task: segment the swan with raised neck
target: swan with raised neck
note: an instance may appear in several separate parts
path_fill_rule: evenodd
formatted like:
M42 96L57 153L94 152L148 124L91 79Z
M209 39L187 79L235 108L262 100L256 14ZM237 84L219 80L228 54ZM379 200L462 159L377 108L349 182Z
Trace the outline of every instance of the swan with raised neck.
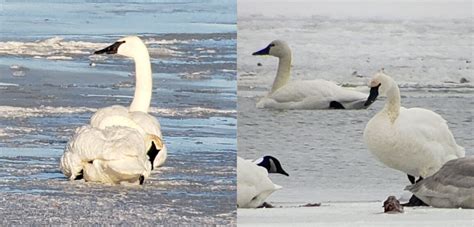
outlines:
M270 93L271 94L283 86L287 84L290 79L290 75L292 55L291 50L286 42L281 40L274 40L265 48L259 51L253 53L252 55L269 55L277 57L279 59L278 68L277 74L273 83Z
M400 91L396 82L381 70L375 74L369 83L371 90L365 105L370 105L377 97L379 93L387 98L385 105L382 110L375 115L367 124L363 135L364 141L371 153L381 162L389 167L400 171L406 174L412 184L430 176L440 169L443 164L450 160L465 156L465 152L464 148L458 145L445 120L438 114L430 110L421 108L405 108L401 107ZM407 206L416 206L425 205L423 201L413 195L409 202L402 205ZM416 182L416 176L420 178Z
M140 38L136 36L128 36L119 40L110 46L101 50L95 52L94 54L100 54L104 53L109 54L116 54L132 58L135 63L135 80L136 80L134 97L130 107L130 112L137 111L147 113L149 109L151 100L152 92L152 74L149 53L146 46Z
M365 104L367 106L375 101L379 94L388 97L384 107L380 113L387 114L392 124L393 124L398 117L400 113L400 109L401 105L400 100L400 91L398 86L396 82L392 78L385 74L383 70L378 71L369 82L369 87L371 88L370 93L368 99Z

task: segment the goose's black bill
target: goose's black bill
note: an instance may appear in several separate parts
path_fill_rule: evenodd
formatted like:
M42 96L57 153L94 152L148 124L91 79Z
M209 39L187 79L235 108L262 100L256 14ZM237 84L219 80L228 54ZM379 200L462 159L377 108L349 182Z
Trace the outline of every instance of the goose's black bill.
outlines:
M366 105L366 107L371 105L375 101L379 94L378 90L380 86L380 83L378 86L374 87L371 88L369 96L367 100L364 105L365 107Z
M271 46L272 45L268 45L267 47L259 51L253 53L252 55L269 55L270 50Z
M121 42L116 42L113 44L101 50L95 51L94 54L116 54L118 49L121 44L125 43L125 41L119 41Z

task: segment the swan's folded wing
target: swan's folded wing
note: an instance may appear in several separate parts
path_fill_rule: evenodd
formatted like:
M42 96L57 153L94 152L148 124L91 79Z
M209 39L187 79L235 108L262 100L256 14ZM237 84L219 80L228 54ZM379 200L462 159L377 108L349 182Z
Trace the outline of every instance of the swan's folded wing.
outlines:
M332 96L333 93L331 89L338 86L328 81L320 80L310 80L306 81L294 81L290 82L284 86L275 91L270 97L277 102L281 103L290 102L299 102L303 101L306 97L315 97L322 98Z
M85 163L91 163L95 160L108 161L121 160L129 158L140 159L147 159L145 146L143 137L137 130L125 127L111 127L106 130L103 130L89 126L83 126L76 131L76 133L69 142L63 155L61 158L60 168L65 175L73 179L83 170Z
M147 113L141 112L130 112L129 115L132 120L143 129L146 133L158 136L158 137L162 138L161 127L159 121L153 116Z
M399 115L395 123L399 130L400 135L405 139L402 141L414 141L415 144L423 140L424 146L430 147L431 152L441 152L434 157L442 157L447 159L439 160L443 164L447 161L455 158L464 157L464 148L458 146L445 120L438 114L430 110L419 108L412 108L408 109L401 107Z
M287 102L312 102L306 99L312 99L318 103L328 103L332 101L335 101L348 104L357 101L365 102L368 96L366 94L356 91L343 88L339 86L332 82L323 80L310 80L306 81L295 81L291 82L274 92L271 96L271 98L278 102L282 103Z

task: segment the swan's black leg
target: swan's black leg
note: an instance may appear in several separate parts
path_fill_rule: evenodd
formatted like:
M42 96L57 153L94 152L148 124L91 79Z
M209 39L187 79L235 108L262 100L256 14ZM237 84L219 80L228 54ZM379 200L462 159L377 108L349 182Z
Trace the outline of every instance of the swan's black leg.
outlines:
M421 181L422 179L423 181L423 177L420 176L418 180L415 182L417 183Z
M143 185L144 181L144 177L142 174L139 178L139 184L142 185Z
M257 207L258 208L274 208L274 206L266 202L263 203L263 204Z
M429 206L417 197L414 195L413 194L408 203L402 204L402 206L410 207L421 206Z
M409 207L420 206L429 206L417 197L414 195L413 194L408 203L403 204L401 205ZM408 177L411 183L413 184L417 183L422 180L423 180L423 176L422 178L421 175L419 179L415 181L415 177L408 175Z
M408 174L407 173L408 178L411 183L411 184L415 184L416 182L415 183L416 178L415 177Z
M329 107L332 109L345 109L345 107L340 103L336 101L331 101Z
M77 176L76 174L76 178L75 176L74 180L79 180L83 179L83 170L81 170Z

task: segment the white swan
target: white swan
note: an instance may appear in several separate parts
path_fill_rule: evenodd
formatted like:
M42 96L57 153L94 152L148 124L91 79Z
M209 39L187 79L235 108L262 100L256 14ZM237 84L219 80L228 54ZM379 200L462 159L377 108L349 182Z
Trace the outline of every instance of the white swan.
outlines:
M360 109L367 108L364 103L368 95L355 91L345 89L331 82L323 80L314 80L290 81L291 56L291 51L286 42L279 40L274 40L267 47L252 54L255 55L271 55L279 58L278 70L270 92L257 103L257 108L292 109Z
M370 82L371 91L368 99L366 105L370 105L377 98L378 92L387 97L385 107L369 121L365 129L363 137L366 144L371 153L380 161L389 167L403 172L407 174L411 182L415 184L415 177L421 177L420 179L430 176L440 169L443 164L452 159L463 157L465 152L463 147L458 146L446 122L441 116L430 110L419 108L413 108L407 109L400 106L400 92L398 86L394 80L382 71L374 75ZM413 205L411 201L408 205Z
M275 191L281 189L282 187L273 183L268 176L269 173L278 173L289 176L283 169L279 161L275 158L271 156L265 156L260 159L253 162L249 160L245 160L240 157L237 157L237 206L240 208L254 208L261 207L267 197Z
M167 150L162 141L162 135L159 122L154 117L147 113L149 108L152 94L152 78L149 54L145 44L137 36L129 36L119 40L112 45L102 50L96 51L95 54L117 54L132 58L135 62L136 78L136 85L134 97L130 108L116 105L98 110L92 117L90 124L77 129L74 136L69 142L61 159L60 167L63 173L71 180L83 178L88 181L107 183L123 183L142 184L145 178L149 176L152 169L161 165L165 162L167 155Z
M434 207L445 208L458 208L458 207L474 209L474 156L466 157L452 160L445 163L441 169L433 175L422 180L416 184L407 186L406 189L410 191L427 204Z

